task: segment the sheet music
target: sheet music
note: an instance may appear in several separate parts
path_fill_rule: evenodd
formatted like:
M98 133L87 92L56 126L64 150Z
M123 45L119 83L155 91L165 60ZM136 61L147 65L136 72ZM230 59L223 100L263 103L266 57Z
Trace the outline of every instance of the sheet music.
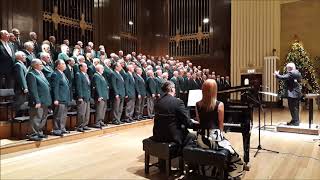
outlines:
M197 102L201 100L202 98L202 90L189 90L189 93L187 105L188 107L193 106L195 106Z

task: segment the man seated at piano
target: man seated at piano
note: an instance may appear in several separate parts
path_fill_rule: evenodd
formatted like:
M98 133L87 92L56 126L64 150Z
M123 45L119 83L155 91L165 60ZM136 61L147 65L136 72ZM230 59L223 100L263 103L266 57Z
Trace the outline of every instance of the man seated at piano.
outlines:
M188 145L192 144L196 138L195 135L189 132L187 128L193 128L195 123L199 122L189 119L189 114L185 106L183 101L175 97L175 84L170 81L166 81L161 88L164 93L160 98L156 100L154 107L155 112L153 132L152 140L159 142L174 142L181 146L181 148Z
M203 83L202 88L202 100L196 103L196 120L200 123L197 138L197 144L201 147L207 149L213 149L217 150L219 148L224 148L228 150L231 154L231 158L229 166L229 176L234 177L238 177L242 175L243 171L246 166L239 156L235 151L228 140L224 137L223 133L224 125L224 106L223 102L217 100L217 91L218 89L216 81L212 79L208 79Z

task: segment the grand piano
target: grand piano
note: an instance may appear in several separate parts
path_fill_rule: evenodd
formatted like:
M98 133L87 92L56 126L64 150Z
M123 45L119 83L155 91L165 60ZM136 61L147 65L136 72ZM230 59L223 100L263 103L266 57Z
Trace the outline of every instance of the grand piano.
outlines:
M249 161L250 140L252 123L253 115L253 104L251 100L252 96L254 96L255 92L254 87L250 86L238 86L234 87L230 87L226 89L218 91L218 100L223 102L225 107L224 132L233 132L242 133L243 141L244 156L243 158L244 162L248 163ZM240 93L241 96L240 101L230 101L230 93ZM195 114L193 113L191 112L191 114Z

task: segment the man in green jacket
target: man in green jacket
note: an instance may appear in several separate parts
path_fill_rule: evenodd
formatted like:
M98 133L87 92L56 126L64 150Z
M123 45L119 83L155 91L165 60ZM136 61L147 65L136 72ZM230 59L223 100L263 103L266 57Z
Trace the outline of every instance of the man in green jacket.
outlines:
M87 73L88 68L86 63L82 63L78 65L80 70L81 71L76 74L76 88L77 102L78 106L77 109L78 117L77 131L82 132L86 130L90 130L87 125L88 125L90 116L90 105L91 91L91 87L90 89L91 82Z
M62 44L61 47L61 53L59 53L58 58L59 59L64 60L66 62L69 58L68 54L69 48L66 44Z
M19 51L15 53L16 62L14 66L14 71L16 82L14 90L15 92L15 103L16 117L19 117L23 115L22 105L26 102L27 98L28 89L26 79L27 69L24 63L26 62L26 57L24 52L20 51Z
M39 141L43 138L46 138L47 136L43 134L43 128L46 123L48 111L48 106L52 105L52 101L50 91L50 85L41 70L42 70L43 66L41 60L37 59L33 59L31 62L31 67L30 71L26 75L27 84L29 92L28 101L30 109L29 112L31 125L32 129L32 133L29 137L30 140Z
M50 60L51 62L50 58L50 54L45 52L41 52L40 55L40 60L42 61L43 67L42 71L45 76L49 82L51 82L51 78L52 74L54 71L54 70L49 63L51 63Z
M122 67L120 63L118 62L116 63L115 64L115 69L112 78L113 99L113 118L112 123L116 125L118 125L122 123L120 120L121 120L121 116L122 114L124 101L125 93L125 84L124 79L120 73L120 72L122 69Z
M53 121L53 135L60 136L64 134L69 133L66 129L65 127L69 103L71 102L69 81L66 77L64 73L63 73L66 68L66 65L64 61L60 59L57 59L55 63L56 70L54 72L51 77L52 85L52 92L54 108Z
M156 97L157 89L156 80L155 82L154 74L153 70L148 70L147 73L146 87L147 93L147 106L148 118L153 118L154 116L154 102Z
M136 94L135 82L133 74L134 72L134 68L132 64L128 64L127 67L128 71L125 80L125 87L126 97L125 95L126 100L125 113L125 119L122 121L129 123L134 121L133 119L133 115L134 111Z
M175 85L176 92L175 90L176 94L176 97L179 98L180 98L180 86L179 82L178 77L179 76L178 71L174 71L173 73L173 77L169 80L172 81Z
M99 128L106 125L104 122L106 110L107 108L107 102L109 98L109 88L108 81L103 77L104 67L100 64L96 66L96 68L97 72L95 73L93 77L92 84L94 94L94 98L96 103L96 123L94 126L94 127Z
M135 81L135 85L137 96L135 107L135 114L134 119L137 120L142 120L144 119L143 114L144 107L146 96L146 84L143 78L142 77L142 69L139 67L137 67L136 70Z

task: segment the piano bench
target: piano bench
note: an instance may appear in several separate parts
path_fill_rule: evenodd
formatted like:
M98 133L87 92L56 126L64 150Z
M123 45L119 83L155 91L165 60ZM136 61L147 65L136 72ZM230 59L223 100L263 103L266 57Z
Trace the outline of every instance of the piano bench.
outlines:
M220 179L224 179L228 176L227 174L228 164L230 160L230 153L228 150L224 149L219 150L205 149L195 146L186 146L183 150L183 159L185 164L198 165L210 165L216 167L218 171L217 175L219 175L219 177L215 177L215 178ZM189 169L187 168L185 173L189 174Z
M159 164L162 162L165 162L165 168L165 172L167 176L170 176L171 170L171 160L175 158L180 157L179 166L181 171L182 170L183 172L183 164L181 155L182 155L179 145L173 142L168 143L160 142L153 141L150 136L150 138L145 139L141 142L143 142L143 149L145 152L145 173L148 174L149 172L149 168L152 166L156 166L160 168L163 164ZM150 164L150 155L158 158L158 163L152 164Z

